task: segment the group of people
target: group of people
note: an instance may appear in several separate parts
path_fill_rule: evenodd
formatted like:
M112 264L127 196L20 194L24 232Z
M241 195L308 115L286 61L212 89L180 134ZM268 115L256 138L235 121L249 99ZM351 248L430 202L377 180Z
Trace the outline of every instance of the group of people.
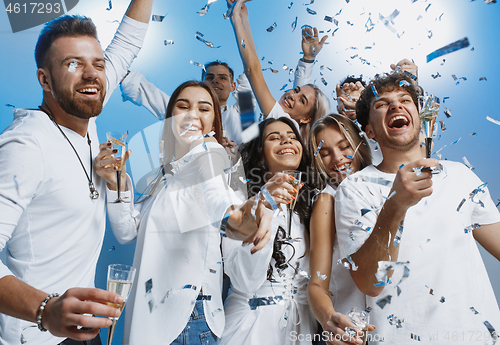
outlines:
M120 243L136 242L134 263L137 273L126 305L124 344L141 344L362 344L362 326L350 317L352 309L370 315L368 343L443 343L457 334L461 343L495 344L500 328L500 312L476 242L500 260L500 216L484 183L463 164L424 157L418 109L421 90L416 82L416 65L406 59L391 67L394 72L376 76L367 84L359 79L346 79L337 86L337 113L332 113L328 99L310 80L312 66L327 37L319 38L316 28L303 28L302 56L296 71L294 88L285 92L277 102L267 86L253 40L245 0L226 0L232 10L231 21L244 68L236 86L233 69L220 60L207 64L200 81L185 81L169 96L129 67L141 48L151 14L152 0L132 0L110 46L103 53L90 18L66 15L45 24L34 51L44 98L38 110L17 109L14 121L0 136L0 249L8 250L6 262L0 265L0 344L100 344L99 330L108 326L121 311L113 306L125 303L120 295L94 288L95 270L104 235L107 212L113 233ZM118 180L116 173L132 153L117 158L111 143L98 143L95 119L118 83L126 99L145 107L164 122L159 144L162 152L161 166L137 201L131 202L136 191L124 167ZM241 93L252 92L251 112L261 112L264 120L255 125L256 136L247 141L241 127ZM228 297L223 301L222 281L225 274L231 281ZM236 104L227 106L230 93L235 92ZM117 203L117 182L125 202Z

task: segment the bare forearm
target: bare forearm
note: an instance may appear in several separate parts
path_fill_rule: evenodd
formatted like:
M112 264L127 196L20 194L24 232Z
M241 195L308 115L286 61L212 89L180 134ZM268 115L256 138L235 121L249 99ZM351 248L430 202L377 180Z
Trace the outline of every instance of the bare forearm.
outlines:
M328 290L321 286L310 282L307 289L308 297L308 301L312 311L315 317L325 330L326 324L330 317L335 311L330 297L329 290Z
M151 16L153 0L132 0L126 12L126 16L137 21L145 23L149 23L149 21Z
M399 207L389 200L384 206L373 229L371 235L359 249L356 253L351 255L352 260L358 267L356 271L351 269L351 275L357 286L363 293L372 296L376 296L382 291L383 287L374 286L379 282L375 276L378 269L378 261L397 261L399 252L398 247L394 246L394 239L400 224L404 219L406 212L399 209ZM392 275L391 271L388 276Z
M36 314L41 303L48 294L32 287L13 276L4 276L0 281L0 313L15 317L21 319L33 322L36 322Z

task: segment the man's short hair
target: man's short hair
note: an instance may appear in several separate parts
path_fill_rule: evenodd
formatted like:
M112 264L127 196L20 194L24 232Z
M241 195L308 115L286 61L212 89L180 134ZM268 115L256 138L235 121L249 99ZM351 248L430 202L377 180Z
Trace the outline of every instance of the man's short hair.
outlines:
M83 16L74 15L72 16L66 15L57 18L47 23L42 30L38 38L35 50L35 60L38 68L44 68L47 63L47 53L53 43L57 38L65 36L73 37L76 36L89 36L98 40L96 27L90 18Z
M364 87L366 87L366 84L362 77L362 74L360 77L356 77L353 75L349 75L351 76L348 76L339 83L340 87L341 86L347 83L351 83L355 84L359 81L363 86Z
M381 75L377 74L364 90L356 104L356 112L357 116L356 119L361 126L363 131L366 131L366 127L369 122L370 107L373 99L376 97L373 91L374 87L378 95L383 93L401 89L408 92L412 98L414 104L418 107L418 97L419 93L417 87L407 75L400 73L394 73L386 74L388 73Z
M202 70L202 80L205 80L205 77L207 73L206 71L210 68L209 67L221 65L227 68L229 72L231 81L232 83L234 80L234 73L233 71L226 62L222 62L219 60L215 60L217 61L213 61L205 65L205 69Z

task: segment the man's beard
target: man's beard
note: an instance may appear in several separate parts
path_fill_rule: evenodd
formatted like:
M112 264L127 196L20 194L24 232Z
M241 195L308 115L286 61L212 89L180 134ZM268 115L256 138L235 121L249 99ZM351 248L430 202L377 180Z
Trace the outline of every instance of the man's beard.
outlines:
M101 113L105 96L105 90L100 83L95 83L94 85L98 86L100 90L100 95L98 99L85 99L77 97L77 92L72 93L71 90L67 90L59 89L58 85L54 85L53 90L54 97L61 109L69 114L82 119L87 119L98 116Z
M418 145L418 140L419 142L420 134L419 136L420 131L415 131L413 137L405 143L402 143L391 137L385 137L381 136L379 139L376 135L377 140L377 144L378 143L380 147L387 147L387 148L403 152L409 151L411 149L416 145Z

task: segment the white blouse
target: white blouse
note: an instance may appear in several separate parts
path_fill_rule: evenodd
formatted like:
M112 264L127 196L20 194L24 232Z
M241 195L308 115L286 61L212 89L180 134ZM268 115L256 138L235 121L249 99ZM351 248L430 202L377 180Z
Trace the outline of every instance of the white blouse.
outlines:
M263 249L254 254L250 253L252 246L242 246L242 242L224 238L222 242L223 254L225 258L224 270L231 279L231 288L228 297L225 302L226 325L220 344L295 344L299 334L307 335L314 334L317 323L309 308L307 301L307 288L309 265L309 253L305 251L309 245L306 239L306 229L300 222L298 215L294 213L292 220L291 245L283 244L282 251L288 264L281 272L275 267L276 260L272 257L275 236L287 237L277 233L279 225L287 232L286 219L284 212L280 212L277 216L273 218L273 236ZM275 282L267 281L267 273L270 263L273 268L273 275ZM299 343L312 343L308 341Z
M242 204L228 184L228 171L230 165L227 153L221 145L211 142L199 144L182 158L172 163L172 175L168 174L163 177L154 195L134 208L131 204L108 204L109 217L114 234L123 243L129 242L137 237L137 245L133 264L137 271L136 278L127 303L125 325L124 344L167 344L175 340L185 327L192 311L199 293L210 296L210 300L203 300L207 323L214 334L221 337L224 326L224 315L221 296L222 278L222 262L220 250L220 224L229 206ZM114 196L108 195L111 201Z

